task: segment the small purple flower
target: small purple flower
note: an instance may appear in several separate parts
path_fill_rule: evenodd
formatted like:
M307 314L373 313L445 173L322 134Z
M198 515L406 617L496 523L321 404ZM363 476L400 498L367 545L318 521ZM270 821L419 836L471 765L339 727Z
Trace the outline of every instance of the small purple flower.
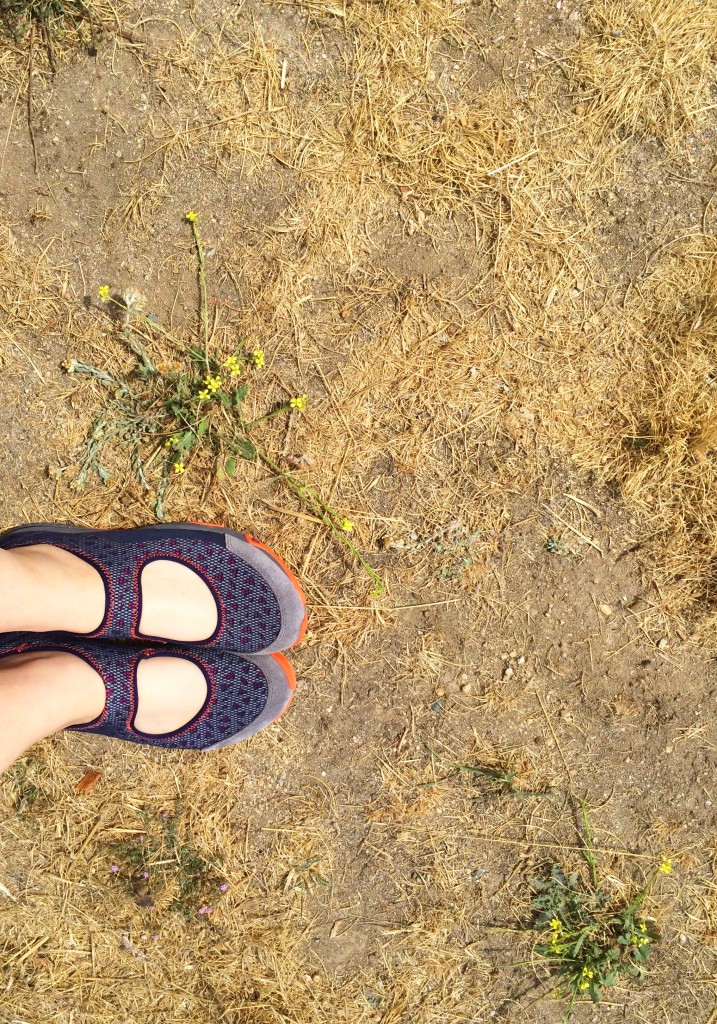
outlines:
M228 883L225 882L220 884L219 889L221 893L225 893L227 892L229 887Z
M110 869L111 873L115 874L119 872L120 869L118 865L114 864L112 864Z
M144 870L143 873L142 877L145 879L148 879L149 877L149 872L148 870Z
M198 911L199 915L205 916L210 914L212 912L212 908L207 906L201 906Z
M157 941L160 939L160 935L158 934L153 934L151 937L153 941Z

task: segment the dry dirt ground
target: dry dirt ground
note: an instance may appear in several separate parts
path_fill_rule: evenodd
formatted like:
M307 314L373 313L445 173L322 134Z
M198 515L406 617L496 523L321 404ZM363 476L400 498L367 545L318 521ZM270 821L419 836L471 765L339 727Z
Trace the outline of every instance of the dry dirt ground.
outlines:
M308 411L268 430L266 446L355 523L355 544L386 583L381 596L348 551L260 463L245 463L227 480L198 458L169 490L167 516L226 522L270 542L300 574L309 595L310 631L295 655L299 694L282 721L244 746L208 756L156 751L69 733L42 742L2 778L0 1021L157 1022L448 1024L562 1021L566 1005L532 947L530 879L555 863L587 874L578 802L587 804L600 882L615 900L632 896L666 856L674 863L644 905L661 935L642 981L619 984L599 1005L575 1004L578 1022L714 1023L717 1004L715 557L714 385L717 342L715 205L717 11L700 0L503 0L156 1L94 10L95 29L54 30L54 67L40 30L0 46L0 304L0 414L6 446L0 464L0 525L63 519L101 527L153 521L152 496L138 484L121 443L106 456L110 478L75 487L85 438L108 395L98 383L65 372L72 357L115 371L132 366L120 330L97 300L98 287L142 289L150 312L182 339L197 330L197 264L185 211L196 210L207 256L210 319L221 347L263 347L267 365L251 397L259 414L287 395L308 394ZM516 773L514 789L453 765ZM182 358L151 332L146 342L154 359ZM90 769L101 777L87 794L75 784Z

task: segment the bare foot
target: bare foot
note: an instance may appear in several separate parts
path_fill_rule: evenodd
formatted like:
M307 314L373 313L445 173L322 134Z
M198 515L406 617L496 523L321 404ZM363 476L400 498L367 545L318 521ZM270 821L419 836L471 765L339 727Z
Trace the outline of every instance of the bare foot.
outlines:
M31 631L36 632L60 630L77 634L90 634L100 627L106 611L106 595L103 581L98 571L85 560L53 545L37 544L0 552L0 630L5 631ZM202 578L189 567L171 560L160 559L149 563L143 570L140 579L141 605L140 633L148 637L189 642L207 640L215 632L218 622L218 611L214 596Z
M0 771L4 770L31 745L69 726L85 724L99 717L105 708L106 692L102 678L83 658L67 652L48 651L14 655L0 660ZM206 701L207 687L204 675L196 664L183 657L162 655L141 660L137 670L138 705L133 726L140 732L160 735L176 731L196 716Z

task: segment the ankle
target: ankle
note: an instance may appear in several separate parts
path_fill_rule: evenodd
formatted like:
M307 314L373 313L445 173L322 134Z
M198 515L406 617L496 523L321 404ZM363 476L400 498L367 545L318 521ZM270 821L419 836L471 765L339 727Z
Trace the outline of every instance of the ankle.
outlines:
M104 709L106 696L104 684L99 674L80 656L60 650L48 650L16 655L0 660L0 686L6 698L11 692L26 699L26 710L28 717L37 716L48 734L75 725L84 724L98 717Z
M0 631L49 631L62 630L79 634L94 632L101 623L105 606L104 586L98 572L88 563L72 554L52 545L38 544L0 552Z
M0 629L4 632L20 631L35 628L33 623L37 614L39 593L34 574L22 549L6 550L0 548Z

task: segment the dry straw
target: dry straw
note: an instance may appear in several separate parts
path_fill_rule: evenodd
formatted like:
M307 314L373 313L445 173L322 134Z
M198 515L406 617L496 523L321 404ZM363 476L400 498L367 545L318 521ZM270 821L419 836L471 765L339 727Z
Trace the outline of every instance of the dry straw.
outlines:
M474 652L489 621L511 622L500 577L514 519L535 516L556 454L617 483L640 520L636 532L666 610L704 612L714 577L714 239L655 247L651 272L617 302L598 233L604 190L629 167L616 128L668 137L689 121L704 127L715 8L707 3L581 4L584 28L577 41L537 63L532 86L515 85L484 61L467 4L358 2L295 5L304 32L286 69L281 42L234 10L213 22L205 9L135 26L151 39L142 49L108 41L101 73L129 62L154 98L140 129L145 149L125 167L119 197L98 219L101 242L147 267L147 299L167 323L181 330L194 316L194 261L181 234L181 213L203 202L218 215L206 248L219 309L214 340L229 351L241 335L267 352L265 399L308 392L309 411L271 436L271 455L292 464L355 523L357 542L381 567L389 592L378 604L324 531L256 465L242 464L238 485L198 472L177 485L170 516L248 525L300 571L311 598L311 631L301 666L302 699L279 726L242 749L207 759L108 746L76 736L47 741L5 785L3 935L5 1002L18 1020L293 1022L460 1024L522 999L524 1020L546 1020L543 980L502 987L490 971L527 954L529 940L486 932L480 907L519 929L527 907L523 879L543 857L579 858L569 812L546 796L527 803L507 792L478 805L464 775L434 786L444 771L425 747L424 736L445 729L432 749L453 762L519 770L521 789L550 789L579 767L522 740L510 751L470 739L470 723L505 733L527 717L533 694L509 681L461 694L443 719L427 699L448 671L463 669L467 652L430 632L417 605L468 610ZM96 306L85 310L59 224L55 242L43 256L8 236L0 254L3 370L35 381L33 337L62 333L69 355L121 372L132 364L119 333ZM47 404L37 440L54 476L50 490L26 496L28 519L65 518L95 527L149 521L152 512L119 447L109 461L111 482L72 491L73 464L103 391L65 378L32 394ZM230 883L209 913L188 920L168 909L182 881L172 875L152 912L113 864L118 842L160 837L183 795L181 836ZM595 840L620 881L643 863L605 830ZM674 942L674 960L692 979L714 975L714 956ZM667 990L681 990L666 960L641 997L654 1020ZM0 66L10 105L23 88L26 51ZM706 936L714 930L714 892L703 886L693 895ZM573 504L551 506L586 537L595 525ZM328 735L341 769L329 780L312 770L325 754ZM74 790L88 766L102 771L102 781L85 797ZM155 359L175 359L176 351L149 336ZM706 643L715 644L717 625L708 614L699 627ZM392 628L414 617L420 624L408 641ZM50 401L70 417L60 430L48 412ZM667 837L648 833L640 841L659 850ZM288 26L287 4L269 10ZM52 102L37 80L35 102ZM452 72L463 61L480 76Z
M645 130L673 141L677 133L694 124L700 114L713 108L711 85L714 75L714 62L717 55L717 11L713 4L699 0L640 0L635 4L622 0L591 0L578 9L585 24L584 34L568 56L571 75L582 91L582 98L592 111L626 136Z

